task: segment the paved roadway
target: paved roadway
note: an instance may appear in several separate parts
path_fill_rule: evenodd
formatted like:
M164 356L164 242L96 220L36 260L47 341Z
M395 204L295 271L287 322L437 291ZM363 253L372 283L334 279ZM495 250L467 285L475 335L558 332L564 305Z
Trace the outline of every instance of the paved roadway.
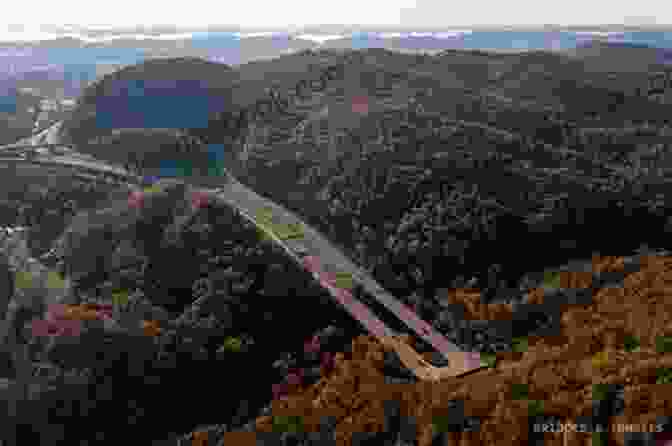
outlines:
M451 343L409 308L380 286L369 273L355 264L316 230L304 222L295 214L267 198L263 197L231 177L230 181L216 188L202 188L190 181L196 190L210 194L218 201L237 209L241 215L267 234L276 244L281 246L294 261L300 264L313 275L330 294L375 336L381 339L396 335L363 304L347 290L336 286L334 275L338 273L350 275L355 283L359 283L364 290L382 304L421 338L427 341L452 364L461 352L458 346ZM47 147L47 152L34 153L29 158L22 154L29 151L29 147L18 149L22 145L34 144L44 148L46 144L57 144L57 128L52 127L39 134L11 146L0 147L0 162L10 162L69 166L94 172L106 173L135 184L140 183L140 178L118 167L90 158L79 156L75 153L64 155L53 154L57 145ZM280 238L260 216L265 214L272 216L273 225L297 225L303 229L303 236L299 238ZM462 365L451 364L451 368L456 368L464 372ZM481 367L472 365L471 369Z

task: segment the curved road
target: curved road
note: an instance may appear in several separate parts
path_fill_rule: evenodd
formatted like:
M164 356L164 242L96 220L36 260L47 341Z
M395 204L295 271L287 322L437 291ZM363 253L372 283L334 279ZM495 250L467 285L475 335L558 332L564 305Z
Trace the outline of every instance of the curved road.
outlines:
M480 362L465 361L465 353L435 330L413 311L380 286L370 274L355 264L316 230L302 221L297 215L274 202L261 196L231 177L229 182L215 189L196 186L195 190L212 196L217 201L232 207L277 244L297 263L310 272L330 294L339 303L373 335L385 342L390 342L400 355L402 361L422 379L439 379L449 376L456 376L480 368ZM141 178L123 169L77 153L67 147L57 145L59 123L43 132L13 145L0 147L0 162L70 166L76 169L106 174L133 184L140 184ZM395 333L390 329L346 289L337 286L335 278L344 275L350 278L391 312L421 338L430 344L448 360L449 367L436 368L423 361L417 353L404 344L392 339ZM294 238L277 233L272 228L278 227L300 227L302 233Z

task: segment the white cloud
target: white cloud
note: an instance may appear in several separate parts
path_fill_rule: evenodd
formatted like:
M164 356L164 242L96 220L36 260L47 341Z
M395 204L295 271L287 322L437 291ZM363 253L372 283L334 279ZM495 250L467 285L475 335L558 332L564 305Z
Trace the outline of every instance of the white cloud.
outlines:
M98 28L105 29L112 26L165 24L187 26L197 26L211 24L231 24L245 26L277 26L328 23L347 23L351 22L376 23L393 23L398 21L400 5L394 5L401 0L392 0L388 2L364 2L356 0L342 0L338 2L324 2L320 3L304 0L292 0L280 2L272 2L263 0L248 0L240 2L201 0L191 0L186 2L121 0L93 3L74 0L61 0L57 2L41 2L38 7L28 2L14 2L11 8L4 9L0 19L4 24L13 23L82 24L106 24Z
M471 0L467 2L459 2L440 0L418 0L414 6L402 11L402 20L409 25L422 25L435 26L495 24L500 25L523 25L550 24L569 25L614 24L632 22L632 17L638 17L640 21L647 12L656 14L656 23L672 24L672 3L666 0L642 0L638 2L617 2L601 0L586 1L582 0L566 0L559 2L544 2L528 0L509 0L505 2L494 2L487 0Z
M187 26L202 26L210 24L231 24L245 27L262 26L282 26L320 24L398 24L454 27L484 24L538 24L542 23L583 24L651 22L654 15L656 23L672 23L672 3L667 0L643 0L636 2L617 2L601 0L565 0L561 2L543 2L527 0L512 0L496 2L489 0L452 1L448 0L367 0L340 0L336 2L318 2L303 0L286 0L282 2L273 2L266 0L249 0L236 2L204 0L190 0L186 2L121 0L94 3L77 0L62 0L53 2L12 2L11 7L3 9L0 24L22 23L79 24L103 24L102 29L117 26L150 25L157 24Z

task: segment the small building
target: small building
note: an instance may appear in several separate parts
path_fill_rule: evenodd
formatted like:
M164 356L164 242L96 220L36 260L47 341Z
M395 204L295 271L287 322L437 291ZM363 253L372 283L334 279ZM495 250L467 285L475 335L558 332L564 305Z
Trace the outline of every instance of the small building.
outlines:
M74 99L65 99L61 101L62 110L66 111L70 111L74 109L76 105L76 100Z
M58 109L58 105L56 101L49 99L44 99L40 101L40 106L42 110L47 111L54 111Z

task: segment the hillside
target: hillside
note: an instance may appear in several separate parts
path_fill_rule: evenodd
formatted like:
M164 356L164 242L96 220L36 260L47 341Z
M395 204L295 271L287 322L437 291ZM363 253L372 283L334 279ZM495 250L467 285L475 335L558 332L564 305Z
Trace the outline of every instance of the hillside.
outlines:
M32 217L28 231L0 231L1 289L12 288L0 301L4 324L0 328L0 394L6 402L16 398L15 390L28 384L31 399L19 400L16 414L0 413L2 441L37 442L59 437L73 443L96 437L101 444L115 444L129 436L149 443L187 432L204 419L233 418L244 399L255 412L272 398L272 385L284 377L271 364L300 349L305 338L332 322L347 335L361 332L328 298L313 278L259 238L256 230L225 206L192 206L190 187L178 182L163 181L153 185L160 190L147 194L140 208L129 205L128 188L86 182L68 185L63 182L66 172L50 172L50 182L33 199L47 217L36 218L36 208L20 211L21 217ZM56 220L66 220L65 230L53 241L53 252L38 262L29 246L33 237L43 234ZM219 403L217 412L200 403L206 390L216 388L228 397ZM315 316L310 324L288 324L297 304ZM27 323L36 328L45 310L57 331L49 336L35 328L23 331ZM63 328L68 315L87 318L73 332ZM166 403L162 395L191 407L188 416ZM25 344L32 345L27 359L19 360L14 354ZM227 342L243 339L242 352L225 348ZM130 422L123 431L109 421L110 416ZM12 202L2 203L7 223L11 223ZM249 370L255 370L255 389L250 389ZM342 348L337 335L332 348ZM286 305L290 294L294 305ZM62 410L64 403L74 411ZM113 389L115 398L107 397Z
M78 101L78 105L70 119L66 121L62 129L64 138L73 143L81 144L95 137L108 135L113 128L133 127L140 128L144 126L143 120L155 117L160 121L169 121L171 116L186 112L190 105L193 113L198 113L194 108L195 103L199 109L205 108L204 115L221 111L228 111L231 107L231 91L233 87L234 72L228 66L195 58L180 58L176 59L154 59L135 65L128 66L104 76L86 88ZM145 79L150 81L145 84Z
M660 48L648 45L623 42L606 42L594 41L581 45L575 49L568 52L570 56L582 60L587 61L590 68L594 70L619 72L642 73L657 71L670 62L672 53L669 48Z

